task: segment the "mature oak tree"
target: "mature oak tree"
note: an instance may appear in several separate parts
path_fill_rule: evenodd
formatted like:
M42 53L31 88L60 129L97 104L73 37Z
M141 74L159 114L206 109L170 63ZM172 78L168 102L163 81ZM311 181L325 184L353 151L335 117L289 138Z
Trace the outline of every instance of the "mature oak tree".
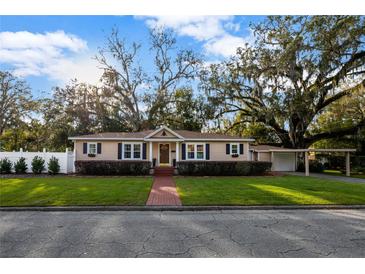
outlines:
M156 29L151 31L150 36L151 45L149 50L153 53L154 59L154 69L148 72L140 66L139 52L142 46L134 42L129 48L125 41L119 37L118 30L113 30L111 35L105 48L100 50L99 54L96 58L104 71L103 78L103 85L104 95L111 99L106 103L113 107L118 106L118 110L123 121L131 130L136 131L148 128L153 128L164 123L164 119L167 105L171 99L172 93L180 81L194 79L197 75L200 62L199 58L190 50L176 50L176 40L171 32Z
M251 122L261 123L273 130L285 147L306 148L318 140L352 134L365 125L364 117L354 120L352 124L348 126L328 129L318 132L310 132L311 123L334 102L354 92L364 92L365 78L365 29L364 16L270 16L263 22L252 26L255 36L255 42L237 50L237 55L230 60L217 65L213 65L207 70L202 73L203 82L202 86L207 92L213 104L220 106L218 115L239 114L241 118L236 124Z
M311 126L309 131L313 135L325 131L333 131L339 128L349 128L355 125L361 120L365 118L365 91L359 91L344 97L334 102L327 107L326 111L319 115ZM359 128L357 132L351 134L339 136L331 139L324 139L315 143L314 146L317 148L326 148L347 147L357 148L357 152L361 155L365 155L365 126L363 129Z
M6 71L0 71L0 136L4 133L5 129L9 128L18 127L21 122L26 118L30 118L31 112L35 108L36 104L32 99L31 92L30 88L26 84L26 83L10 73Z
M167 104L163 116L163 124L171 128L176 129L182 129L196 131L200 131L203 127L207 125L208 121L213 118L214 113L204 97L201 95L194 95L193 89L189 87L183 87L175 90L171 93L170 100Z

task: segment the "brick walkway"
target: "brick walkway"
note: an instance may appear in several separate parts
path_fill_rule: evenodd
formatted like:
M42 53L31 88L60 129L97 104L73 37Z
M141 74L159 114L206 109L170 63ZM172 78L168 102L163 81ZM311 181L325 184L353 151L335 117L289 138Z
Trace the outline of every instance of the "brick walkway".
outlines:
M154 179L153 185L146 204L147 205L151 206L156 205L174 205L178 206L182 204L176 189L176 185L174 181L172 176L155 176Z

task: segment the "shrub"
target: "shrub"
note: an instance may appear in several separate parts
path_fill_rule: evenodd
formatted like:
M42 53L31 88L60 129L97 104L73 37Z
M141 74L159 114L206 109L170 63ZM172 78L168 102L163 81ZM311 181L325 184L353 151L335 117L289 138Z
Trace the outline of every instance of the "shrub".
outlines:
M38 174L42 173L42 172L45 168L45 163L44 159L40 158L42 157L36 156L35 156L32 161L31 166L32 164L32 171L34 174Z
M28 168L24 157L20 157L22 158L19 158L17 162L14 165L15 173L19 174L23 174L26 173L26 172Z
M59 173L60 169L59 161L56 157L52 156L49 161L48 164L48 173L52 175L54 175L58 173Z
M5 158L1 160L0 161L0 173L3 174L9 174L11 173L12 165L11 161L9 159Z
M323 172L324 168L324 165L320 162L317 160L309 160L309 171L311 172L315 172L319 173ZM304 162L299 162L297 169L297 171L304 172L305 170L305 166Z
M75 164L76 172L81 174L90 175L148 175L150 170L151 162L145 161L106 161L92 160L90 161L76 161Z
M200 162L196 161L181 161L177 163L177 167L179 174L184 175L192 175L215 176L241 176L256 175L260 175L270 170L271 166L271 162L245 161L239 161L241 162L233 161L225 162L211 161L207 162L203 161Z

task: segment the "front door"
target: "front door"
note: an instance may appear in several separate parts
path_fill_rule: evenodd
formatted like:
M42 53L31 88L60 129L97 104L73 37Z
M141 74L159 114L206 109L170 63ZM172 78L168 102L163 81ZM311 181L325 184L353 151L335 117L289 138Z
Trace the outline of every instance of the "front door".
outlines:
M159 144L159 153L160 157L159 161L160 165L169 165L170 162L169 157L169 153L170 149L169 148L169 144Z

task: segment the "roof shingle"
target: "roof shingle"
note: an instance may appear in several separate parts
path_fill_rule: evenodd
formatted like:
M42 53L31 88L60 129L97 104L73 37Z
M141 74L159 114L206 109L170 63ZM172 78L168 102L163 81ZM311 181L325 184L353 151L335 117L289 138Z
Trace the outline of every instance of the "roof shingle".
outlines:
M82 138L89 139L121 139L125 138L132 139L140 139L144 138L156 130L144 130L146 131L134 132L108 132L100 133L85 135L71 137L70 139L84 139ZM244 139L244 137L234 136L226 134L210 133L203 133L194 131L182 130L172 130L176 133L181 136L185 139L200 139L204 140L209 139L209 140L220 139L228 139L237 140Z

